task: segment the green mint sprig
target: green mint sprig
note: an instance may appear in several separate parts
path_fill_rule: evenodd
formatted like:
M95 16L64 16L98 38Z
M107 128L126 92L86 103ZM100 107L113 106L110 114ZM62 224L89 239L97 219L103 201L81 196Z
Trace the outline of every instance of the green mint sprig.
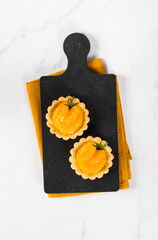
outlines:
M70 109L78 104L79 103L73 103L74 99L74 95L72 98L67 97L68 101L68 104L63 104L69 107L69 109Z
M97 150L105 150L106 146L107 148L108 143L106 142L103 146L102 142L102 140L100 143L96 143L96 145L93 144L94 148L95 146Z

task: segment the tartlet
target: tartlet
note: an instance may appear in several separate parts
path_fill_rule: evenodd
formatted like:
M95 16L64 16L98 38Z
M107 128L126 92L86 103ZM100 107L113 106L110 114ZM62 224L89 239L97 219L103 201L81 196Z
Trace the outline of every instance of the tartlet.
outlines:
M87 138L81 138L80 141L75 143L73 149L71 149L70 153L71 155L69 159L71 166L72 169L75 170L76 174L82 176L83 179L88 179L93 180L97 178L102 178L105 173L106 175L109 171L109 169L113 164L112 160L115 158L111 152L113 150L106 144L108 144L105 140L101 140L101 138L97 137L93 138L92 136L88 136Z
M61 97L57 100L53 101L51 106L48 107L46 117L47 121L47 125L50 129L51 133L56 135L58 138L62 138L65 140L71 139L75 139L77 136L81 136L83 133L88 127L88 123L90 120L88 116L89 112L85 107L85 104L81 102L78 98L74 98L74 97L69 96L67 97Z

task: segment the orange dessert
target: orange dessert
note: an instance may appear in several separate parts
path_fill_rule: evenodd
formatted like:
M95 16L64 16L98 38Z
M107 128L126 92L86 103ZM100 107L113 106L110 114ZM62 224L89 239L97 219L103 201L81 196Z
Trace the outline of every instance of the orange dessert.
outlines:
M84 129L85 131L88 127L87 122L88 124L89 120L90 120L88 116L89 112L85 107L85 104L80 102L81 101L77 98L73 98L75 97L68 96L67 98L61 97L57 100L53 101L51 106L49 107L48 108L48 112L46 115L47 123L47 125L50 129L50 133L55 134L58 138L63 138L64 140L68 140L69 138L74 139L78 136L82 136Z
M71 168L74 169L77 175L81 175L83 179L89 179L94 180L94 179L103 177L103 175L108 173L109 169L112 165L112 161L114 158L113 154L111 153L112 149L108 146L107 142L103 140L103 141L98 137L94 138L90 136L85 139L86 138L81 138L80 141L74 144L74 148L70 151L71 155L69 159L71 163Z

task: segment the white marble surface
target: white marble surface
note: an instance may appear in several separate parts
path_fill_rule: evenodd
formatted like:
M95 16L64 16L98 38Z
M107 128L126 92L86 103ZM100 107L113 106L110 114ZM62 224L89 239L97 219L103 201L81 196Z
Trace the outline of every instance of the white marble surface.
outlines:
M0 239L7 240L18 240L51 239L60 240L64 239L75 240L115 239L122 240L141 240L158 239L158 146L158 13L158 0L97 0L57 0L20 0L0 0L0 112L0 187L1 191L0 198ZM69 198L49 199L43 191L42 167L33 124L25 83L42 75L46 75L66 67L67 61L62 49L62 42L67 35L76 31L84 33L89 37L92 47L88 58L101 57L106 65L108 72L118 74L122 102L128 142L134 159L131 163L133 179L130 183L130 189L113 193L102 193Z

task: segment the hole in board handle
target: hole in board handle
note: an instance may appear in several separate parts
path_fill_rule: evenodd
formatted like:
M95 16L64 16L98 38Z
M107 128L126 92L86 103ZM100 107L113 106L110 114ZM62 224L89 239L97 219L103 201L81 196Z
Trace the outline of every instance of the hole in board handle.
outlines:
M75 43L74 47L75 49L79 49L81 45L81 44L77 42L78 43Z

